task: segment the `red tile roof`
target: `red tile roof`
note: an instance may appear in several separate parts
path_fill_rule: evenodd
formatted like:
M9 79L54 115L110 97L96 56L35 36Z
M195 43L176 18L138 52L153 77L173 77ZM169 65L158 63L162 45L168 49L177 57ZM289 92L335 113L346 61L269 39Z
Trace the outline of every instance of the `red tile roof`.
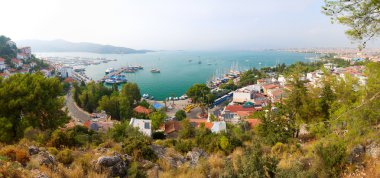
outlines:
M88 128L90 128L90 126L92 122L90 120L86 120L88 121L85 121L83 125Z
M0 62L5 62L5 59L0 57Z
M261 86L265 89L270 89L277 88L280 86L273 84L269 84Z
M227 106L226 106L225 110L227 110L231 112L235 113L239 111L244 111L253 112L256 110L252 107L245 108L241 105L229 105Z
M138 113L142 113L147 115L151 113L151 110L146 108L142 106L138 106L134 108L134 111Z
M63 81L66 83L73 83L74 81L74 79L70 77L67 78Z
M165 127L164 130L165 134L169 134L175 132L175 131L179 131L181 128L180 122L175 120L171 120L173 121L169 121L165 123Z
M13 58L10 60L14 63L18 64L22 62L21 60L14 58Z
M261 120L259 119L246 119L245 122L246 120L251 128L252 128L260 124L261 124Z

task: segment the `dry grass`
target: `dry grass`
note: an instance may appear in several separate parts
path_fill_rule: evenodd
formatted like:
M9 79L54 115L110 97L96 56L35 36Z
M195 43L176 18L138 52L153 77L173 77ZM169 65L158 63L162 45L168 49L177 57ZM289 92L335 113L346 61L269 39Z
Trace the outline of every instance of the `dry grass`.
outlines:
M157 162L157 163L162 170L166 172L166 171L170 171L171 167L168 161L164 159L159 159Z
M8 158L12 161L16 161L22 164L22 165L26 165L27 163L30 159L26 150L19 147L17 147L13 145L9 145L7 146L6 146L0 150L0 155L4 156Z

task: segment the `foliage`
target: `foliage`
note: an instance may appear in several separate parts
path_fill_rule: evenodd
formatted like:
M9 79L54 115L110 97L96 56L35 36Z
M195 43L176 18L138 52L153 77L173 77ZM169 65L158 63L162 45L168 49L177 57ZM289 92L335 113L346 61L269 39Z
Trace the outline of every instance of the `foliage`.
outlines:
M179 121L183 121L181 120L186 119L187 115L186 117L186 112L185 111L180 109L181 110L178 110L175 114L175 118Z
M224 83L219 86L220 89L225 89L230 91L235 90L239 87L236 85L235 84L233 80L231 79L226 83Z
M342 171L342 167L345 161L346 155L346 147L344 143L340 141L335 141L335 142L324 144L325 143L320 143L315 147L315 151L319 158L322 160L324 168L326 169L329 174L329 176L338 176L341 171Z
M7 142L18 139L22 137L25 129L29 127L37 128L42 130L55 129L67 122L68 118L62 108L64 103L63 98L59 98L62 92L62 86L59 80L55 78L46 78L41 74L19 74L13 75L6 79L0 81L0 115L1 125L0 129L1 137L0 141Z
M99 103L99 107L98 110L104 110L108 114L114 119L120 120L121 118L120 113L121 115L120 108L120 104L118 96L118 93L115 93L110 96L104 96L100 99Z
M57 160L62 163L67 165L70 164L74 161L74 156L73 158L72 151L70 149L66 148L64 149L57 154Z
M156 111L152 113L151 113L149 117L151 119L152 125L153 130L157 130L164 122L166 118L167 117L165 112L161 111Z
M17 49L17 47L15 46L9 45L7 42L11 40L11 39L2 35L0 37L0 57L7 59L10 59L16 57Z
M366 42L379 35L380 31L380 27L378 25L380 18L379 10L380 8L380 2L376 0L352 0L348 1L344 0L325 0L325 6L323 7L323 11L326 15L331 17L332 22L337 22L344 25L348 26L349 28L346 32L347 35L355 41L361 42L360 48L366 47Z
M181 130L179 132L179 138L183 139L190 138L194 137L195 133L195 130L192 124L191 124L189 119L185 119L183 120L182 120L180 124L181 124Z
M99 104L98 104L102 97L105 96L109 96L113 93L112 89L106 87L101 83L97 83L91 82L84 86L82 86L74 85L74 99L80 107L89 112L93 112L98 108Z
M265 77L265 74L255 68L253 68L245 72L240 76L239 87L248 86L246 85L256 84L258 79Z
M175 143L175 147L174 145L175 150L180 152L182 153L186 153L192 150L193 146L193 144L191 140L180 140L182 139L178 140Z
M210 92L210 88L207 87L206 84L194 84L194 85L190 87L186 93L188 97L190 97L194 103L211 103L213 102L212 97Z

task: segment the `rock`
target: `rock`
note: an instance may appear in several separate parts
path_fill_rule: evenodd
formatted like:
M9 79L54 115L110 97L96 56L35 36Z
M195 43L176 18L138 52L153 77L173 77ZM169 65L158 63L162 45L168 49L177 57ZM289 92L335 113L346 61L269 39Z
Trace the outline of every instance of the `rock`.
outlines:
M47 152L40 152L37 157L36 159L37 159L40 165L42 165L51 166L56 165L56 161L53 155L52 155Z
M35 155L39 153L40 152L39 148L34 146L30 146L28 149L29 155Z
M190 161L190 165L192 166L196 166L200 158L207 158L208 156L208 155L203 149L195 148L193 150L187 153L186 158Z
M352 148L352 149L348 157L348 162L352 164L352 163L356 163L360 161L361 160L361 156L365 153L365 148L364 146L359 144Z
M103 157L99 157L97 163L98 165L106 167L110 167L113 166L122 161L122 159L118 156L101 156Z
M151 148L157 156L158 158L162 158L165 157L166 152L166 148L162 146L156 145L151 145Z
M376 142L373 142L367 146L366 149L366 155L375 159L380 158L380 144Z
M99 157L96 164L101 167L105 167L105 168L110 170L110 177L125 177L127 176L128 166L128 160L125 161L123 160L121 155L119 154L115 154L115 156L103 156Z
M113 166L111 168L110 176L113 177L126 177L128 173L128 163L124 161L121 161L117 163Z

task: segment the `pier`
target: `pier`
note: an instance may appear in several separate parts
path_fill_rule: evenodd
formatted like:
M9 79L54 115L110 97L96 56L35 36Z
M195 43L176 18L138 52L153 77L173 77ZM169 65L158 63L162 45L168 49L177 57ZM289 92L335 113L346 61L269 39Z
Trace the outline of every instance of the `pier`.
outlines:
M129 71L133 68L127 67L121 67L121 68L117 70L106 75L97 82L105 82L105 80L111 76L116 75L121 75L119 74L123 73L127 71Z

